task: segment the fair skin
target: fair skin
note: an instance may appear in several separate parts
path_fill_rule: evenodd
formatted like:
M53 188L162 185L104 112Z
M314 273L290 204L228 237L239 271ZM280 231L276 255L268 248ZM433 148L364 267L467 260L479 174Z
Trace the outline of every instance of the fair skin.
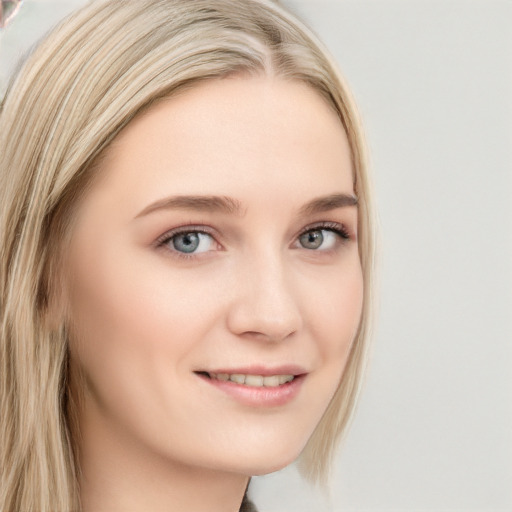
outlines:
M286 466L300 454L337 388L360 319L363 283L357 244L357 219L349 145L340 120L319 94L306 85L273 77L235 77L207 82L157 104L129 124L112 144L90 189L78 206L65 268L72 368L83 372L85 387L80 422L81 496L85 512L191 511L198 512L237 512L249 476L271 472Z

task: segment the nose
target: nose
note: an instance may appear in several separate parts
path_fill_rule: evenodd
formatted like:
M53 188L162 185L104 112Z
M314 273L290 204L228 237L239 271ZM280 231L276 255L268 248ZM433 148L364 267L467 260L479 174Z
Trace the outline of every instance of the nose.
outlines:
M294 290L291 273L278 257L269 257L261 261L251 261L242 266L243 272L236 272L234 287L234 295L227 316L228 329L238 336L272 342L284 341L302 328L302 316L300 311L298 294Z

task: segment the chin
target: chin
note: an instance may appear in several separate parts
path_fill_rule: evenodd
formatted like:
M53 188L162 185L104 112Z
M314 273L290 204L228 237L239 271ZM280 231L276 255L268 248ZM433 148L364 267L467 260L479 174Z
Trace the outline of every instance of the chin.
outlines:
M298 446L290 446L282 442L280 443L269 443L263 448L255 444L250 447L239 451L236 455L236 460L230 466L230 472L238 473L247 476L260 476L272 473L280 470L293 463L300 455L304 447L305 443Z

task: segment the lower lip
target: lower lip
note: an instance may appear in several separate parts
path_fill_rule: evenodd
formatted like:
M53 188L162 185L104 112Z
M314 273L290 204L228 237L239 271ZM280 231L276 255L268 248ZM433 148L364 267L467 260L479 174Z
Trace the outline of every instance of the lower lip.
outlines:
M236 400L244 405L264 407L273 407L282 406L292 401L298 394L303 381L306 375L298 375L290 382L278 386L268 387L263 386L259 387L240 384L230 381L224 381L216 379L212 379L203 375L197 375L203 380Z

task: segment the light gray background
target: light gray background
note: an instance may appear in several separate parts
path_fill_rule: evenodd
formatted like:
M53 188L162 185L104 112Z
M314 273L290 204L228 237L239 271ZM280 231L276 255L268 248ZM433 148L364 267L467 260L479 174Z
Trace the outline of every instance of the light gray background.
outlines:
M377 0L290 0L285 2L307 19L334 54L353 89L363 115L371 151L380 220L380 308L367 382L351 431L341 449L334 472L330 500L300 481L294 468L253 481L253 495L262 512L512 511L512 22L512 2L503 0ZM0 87L5 87L6 77L27 38L45 32L56 18L85 1L26 0L18 17L0 36Z

